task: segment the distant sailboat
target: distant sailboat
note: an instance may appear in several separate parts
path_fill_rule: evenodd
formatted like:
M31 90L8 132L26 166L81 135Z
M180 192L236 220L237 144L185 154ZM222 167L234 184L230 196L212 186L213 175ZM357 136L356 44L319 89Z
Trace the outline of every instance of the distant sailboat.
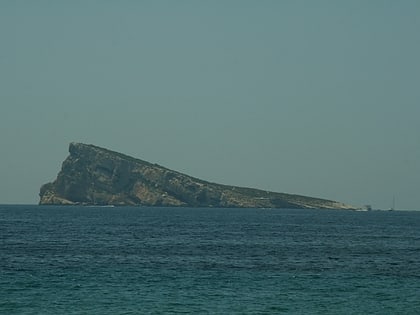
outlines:
M393 196L392 204L392 208L391 206L390 211L394 211L395 209L395 196Z

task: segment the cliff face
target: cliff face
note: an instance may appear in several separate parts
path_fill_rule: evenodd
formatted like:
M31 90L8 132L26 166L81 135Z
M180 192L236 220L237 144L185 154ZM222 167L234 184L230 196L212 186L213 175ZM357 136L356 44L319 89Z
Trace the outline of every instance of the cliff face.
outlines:
M69 205L73 204L94 205L129 205L162 206L209 207L239 207L262 208L313 208L352 209L352 207L333 201L295 195L271 192L248 188L229 186L206 182L160 166L99 147L78 143L71 143L69 149L70 154L63 163L62 168L54 182L43 185L40 191L40 204Z

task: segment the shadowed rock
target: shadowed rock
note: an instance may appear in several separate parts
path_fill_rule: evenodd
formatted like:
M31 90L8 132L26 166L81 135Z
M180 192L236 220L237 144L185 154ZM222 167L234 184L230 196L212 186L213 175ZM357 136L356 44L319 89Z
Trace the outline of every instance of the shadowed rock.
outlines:
M69 147L70 154L63 163L62 168L54 182L43 185L40 191L40 204L69 205L75 204L90 205L172 206L195 207L285 208L353 209L352 207L338 202L327 200L296 195L272 192L255 189L223 185L207 182L166 168L161 166L92 145L77 143L71 143Z

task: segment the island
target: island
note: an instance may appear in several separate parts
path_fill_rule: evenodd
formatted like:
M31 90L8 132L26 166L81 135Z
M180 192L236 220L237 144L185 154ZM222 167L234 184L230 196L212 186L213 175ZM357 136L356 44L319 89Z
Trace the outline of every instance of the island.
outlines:
M40 190L40 205L60 205L147 206L189 207L246 208L329 209L354 209L353 207L336 201L291 194L281 193L249 188L225 185L209 182L145 161L93 145L78 143L71 143L69 147L69 155L62 164L62 168L54 181L43 185Z

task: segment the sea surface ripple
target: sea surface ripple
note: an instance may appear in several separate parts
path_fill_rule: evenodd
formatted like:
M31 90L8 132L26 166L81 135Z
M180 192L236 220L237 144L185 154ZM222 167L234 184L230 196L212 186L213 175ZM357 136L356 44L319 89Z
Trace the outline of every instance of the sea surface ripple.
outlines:
M420 211L376 211L364 212L329 210L207 209L184 208L98 207L1 205L0 210L0 314L420 314Z

